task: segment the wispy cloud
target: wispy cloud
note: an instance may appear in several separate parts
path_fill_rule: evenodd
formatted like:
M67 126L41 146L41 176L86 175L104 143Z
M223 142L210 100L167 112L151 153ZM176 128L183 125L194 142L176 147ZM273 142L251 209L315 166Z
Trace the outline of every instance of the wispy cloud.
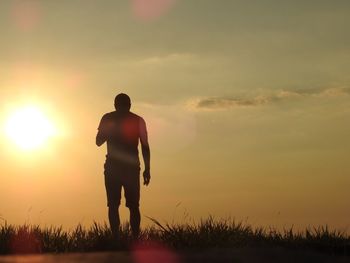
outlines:
M350 95L350 87L337 87L335 88L305 89L299 89L291 91L285 90L281 90L273 92L267 92L267 95L261 95L246 97L225 96L211 97L192 99L189 103L192 109L199 110L225 110L237 108L243 108L254 107L271 104L294 99L300 99L310 97L331 97L346 96Z
M162 56L154 56L145 58L136 62L139 64L146 65L160 65L166 63L172 63L187 62L196 59L196 58L195 54L189 53L169 53L171 54L166 54Z
M197 104L197 108L219 109L221 108L242 107L248 107L260 105L264 104L268 101L266 97L257 97L249 99L244 99L229 97L210 97L208 98L204 98L199 100Z

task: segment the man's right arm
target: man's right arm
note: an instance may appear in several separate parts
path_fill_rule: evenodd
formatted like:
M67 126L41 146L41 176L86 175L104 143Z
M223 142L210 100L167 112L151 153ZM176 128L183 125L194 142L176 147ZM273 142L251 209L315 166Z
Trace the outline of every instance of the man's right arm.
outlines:
M98 132L96 136L96 145L100 147L105 141L106 143L107 138L106 133L105 129L106 130L104 126L105 126L105 116L103 116L101 120L98 128Z
M97 135L96 136L96 145L99 146L103 145L104 141L105 143L107 139L106 138L101 132L102 131L98 131Z

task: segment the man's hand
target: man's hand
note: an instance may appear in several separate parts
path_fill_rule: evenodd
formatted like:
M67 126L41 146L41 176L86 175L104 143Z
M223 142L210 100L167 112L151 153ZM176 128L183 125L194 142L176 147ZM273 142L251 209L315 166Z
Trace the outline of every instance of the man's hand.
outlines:
M145 186L149 185L150 181L150 176L151 178L150 174L150 170L146 170L143 172L144 184L145 185L147 185Z

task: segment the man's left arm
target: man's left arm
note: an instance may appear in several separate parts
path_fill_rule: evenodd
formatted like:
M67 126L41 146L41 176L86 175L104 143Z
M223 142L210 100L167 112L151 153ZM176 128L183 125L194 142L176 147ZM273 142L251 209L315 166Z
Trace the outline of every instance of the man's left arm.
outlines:
M144 180L144 185L148 185L150 181L150 149L148 141L148 137L146 125L145 121L141 118L140 123L140 138L142 154L145 166L145 169L143 174Z

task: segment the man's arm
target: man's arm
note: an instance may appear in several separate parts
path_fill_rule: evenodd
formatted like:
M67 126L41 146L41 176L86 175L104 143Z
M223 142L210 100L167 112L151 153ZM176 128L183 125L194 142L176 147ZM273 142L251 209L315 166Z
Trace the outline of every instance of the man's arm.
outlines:
M98 132L96 136L96 145L100 147L102 144L103 146L104 141L105 143L107 139L106 138L100 130L98 130Z
M100 147L105 141L106 143L107 138L106 133L105 129L106 130L104 126L105 126L105 116L103 116L101 120L98 128L98 132L96 136L96 145Z
M142 118L140 121L140 138L142 154L145 166L145 170L143 174L144 180L144 184L147 185L149 184L150 180L150 149L149 145L148 140L147 130L145 121Z

